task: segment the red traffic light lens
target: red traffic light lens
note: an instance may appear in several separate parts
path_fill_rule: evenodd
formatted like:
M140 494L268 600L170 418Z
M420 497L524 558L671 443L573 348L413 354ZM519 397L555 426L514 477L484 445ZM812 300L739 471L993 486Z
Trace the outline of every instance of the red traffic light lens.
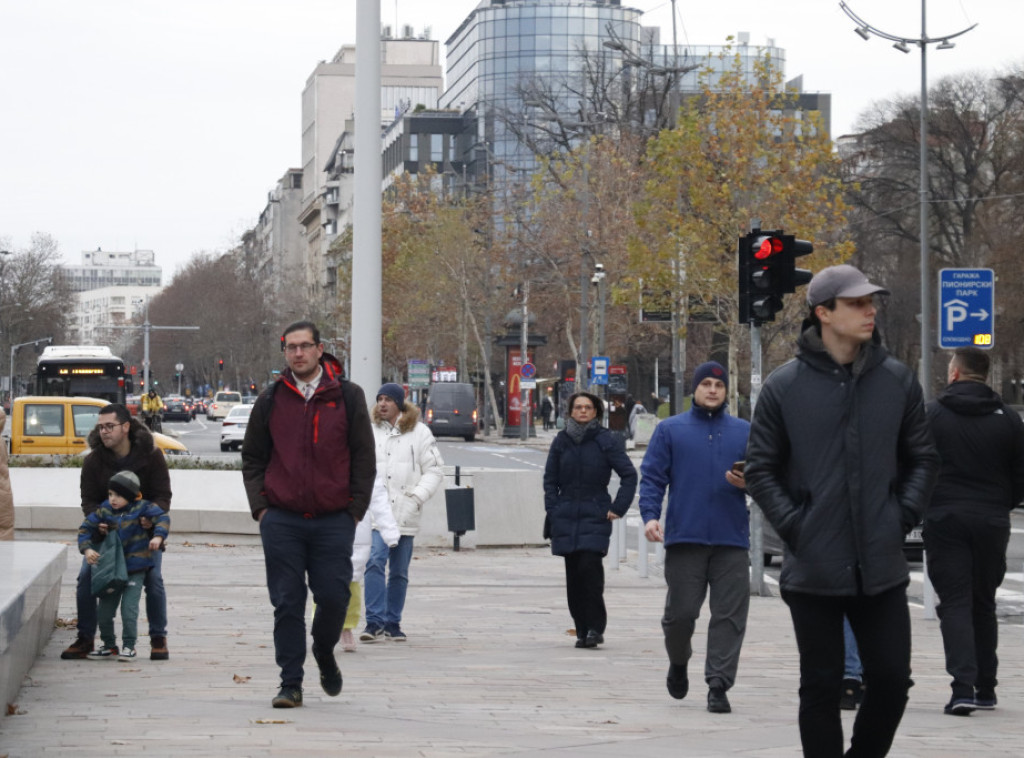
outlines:
M765 237L761 242L759 247L753 256L759 260L764 260L775 254L782 252L783 246L782 240L776 237Z

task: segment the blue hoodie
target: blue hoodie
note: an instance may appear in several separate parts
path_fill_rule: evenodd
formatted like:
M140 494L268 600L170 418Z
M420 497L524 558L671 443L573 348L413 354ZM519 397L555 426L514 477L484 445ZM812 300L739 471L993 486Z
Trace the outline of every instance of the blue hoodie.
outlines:
M639 508L644 522L660 518L665 493L668 488L668 503L664 531L666 546L679 543L734 546L749 549L749 522L744 491L728 483L724 477L735 461L744 459L750 427L749 422L730 416L724 404L713 412L695 405L689 411L663 420L656 427L640 468L641 475Z

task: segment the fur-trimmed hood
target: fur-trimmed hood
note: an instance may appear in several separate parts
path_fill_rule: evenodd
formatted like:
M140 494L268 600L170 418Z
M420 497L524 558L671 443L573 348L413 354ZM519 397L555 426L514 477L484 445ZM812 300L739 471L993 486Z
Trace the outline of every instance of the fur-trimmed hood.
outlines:
M148 428L136 418L131 419L128 435L133 449L138 449L142 454L147 455L155 449L155 441ZM86 439L91 451L106 450L103 446L98 428L93 428Z
M420 419L420 412L419 407L407 400L404 404L402 411L398 419L397 427L399 434L405 434L412 431ZM385 422L375 403L372 409L371 417L374 425L379 425Z

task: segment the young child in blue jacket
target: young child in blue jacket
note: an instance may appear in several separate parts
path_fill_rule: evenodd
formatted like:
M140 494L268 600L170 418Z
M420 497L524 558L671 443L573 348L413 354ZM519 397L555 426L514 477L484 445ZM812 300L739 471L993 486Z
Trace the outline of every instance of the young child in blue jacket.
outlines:
M121 471L110 478L108 485L108 499L86 517L79 530L78 543L79 549L90 565L97 565L100 555L95 548L106 536L110 528L116 528L122 543L129 581L122 591L105 594L99 597L97 616L102 645L87 656L92 660L109 660L132 661L136 658L137 625L140 599L146 572L153 566L152 553L160 549L168 534L170 522L167 514L152 502L140 498L141 483L135 473L130 471ZM119 604L121 608L123 646L119 652L113 623ZM143 528L141 518L148 518L152 523L151 529Z

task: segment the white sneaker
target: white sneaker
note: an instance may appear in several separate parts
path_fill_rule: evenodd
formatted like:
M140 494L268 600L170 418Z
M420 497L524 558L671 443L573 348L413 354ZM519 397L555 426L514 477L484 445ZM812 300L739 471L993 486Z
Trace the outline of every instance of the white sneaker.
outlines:
M119 661L126 662L134 661L137 656L136 649L128 647L123 647L120 652L118 659Z
M343 629L341 637L342 645L344 652L355 652L357 645L355 638L352 631L348 629Z

